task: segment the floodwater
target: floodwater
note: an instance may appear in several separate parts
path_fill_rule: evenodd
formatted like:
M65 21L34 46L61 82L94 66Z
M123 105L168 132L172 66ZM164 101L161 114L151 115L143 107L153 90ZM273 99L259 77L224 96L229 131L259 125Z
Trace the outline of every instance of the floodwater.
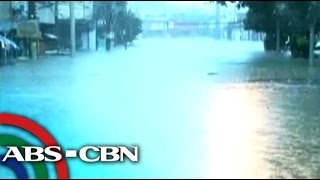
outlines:
M61 57L48 57L38 61L20 63L15 66L0 67L0 112L8 112L23 115L35 120L48 129L64 148L78 149L86 145L139 145L139 163L85 163L77 159L68 159L71 178L293 178L320 178L320 71L318 66L308 67L307 63L300 60L293 60L283 55L269 54L264 53L262 42L217 41L207 38L152 38L138 40L133 47L126 49L121 47L109 52L102 51L87 53L79 52L75 58ZM0 132L17 134L34 143L39 143L33 136L13 128L1 127ZM14 176L10 170L1 167L0 177L9 177Z

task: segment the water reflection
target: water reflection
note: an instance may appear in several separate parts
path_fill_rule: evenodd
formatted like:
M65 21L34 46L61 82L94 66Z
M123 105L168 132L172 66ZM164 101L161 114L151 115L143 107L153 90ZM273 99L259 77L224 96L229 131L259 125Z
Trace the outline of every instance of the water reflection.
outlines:
M319 85L295 85L275 83L240 83L238 84L214 85L212 89L211 104L207 110L206 122L205 125L206 129L205 142L208 156L206 173L206 177L215 178L318 178L320 175L320 155L319 145L320 139L320 123L319 121L320 113L317 109L317 105L320 101Z
M263 137L258 135L267 131L267 125L268 115L261 103L267 96L267 94L261 90L242 85L221 86L212 96L212 105L211 105L207 115L206 125L207 129L205 139L210 156L208 158L209 166L208 164L207 176L217 178L250 178L265 177L267 173L266 163L261 152L265 149L268 140Z

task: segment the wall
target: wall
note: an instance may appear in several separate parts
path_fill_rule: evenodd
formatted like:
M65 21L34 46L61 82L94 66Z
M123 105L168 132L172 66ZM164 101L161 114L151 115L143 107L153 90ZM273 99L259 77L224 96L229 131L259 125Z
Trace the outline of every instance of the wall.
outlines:
M55 24L55 16L54 5L50 6L52 7L48 7L40 8L42 7L38 4L36 4L38 10L37 11L37 17L39 18L39 22L42 23L51 24Z
M166 30L166 22L151 22L150 25L150 30L154 30L157 31L160 30L158 31Z
M89 49L92 51L96 50L96 27L93 31L89 32Z
M86 32L84 32L81 34L82 48L80 49L85 50L95 51L96 49L96 29L92 30L94 31Z
M0 20L8 20L10 17L10 8L11 4L10 6L10 1L2 1L0 4L0 10L1 8L0 15Z
M45 4L41 3L36 3L37 12L37 16L39 19L39 21L40 23L53 24L55 23L54 12L54 8L53 4L51 7L41 7ZM28 9L28 1L11 1L12 3L12 8L17 9L21 9L23 14L23 15L27 17ZM49 1L48 3L50 3Z
M93 12L93 1L75 1L74 5L75 9L75 18L78 19L86 19L88 20L92 18ZM69 19L70 17L70 10L69 1L59 1L59 19Z
M81 35L82 47L81 49L83 50L87 50L88 48L88 33L87 32L83 32Z
M78 19L86 19L88 20L92 18L93 12L93 1L75 1L75 18ZM41 9L37 11L39 19L44 23L54 23L54 5L50 6L52 7L48 7ZM59 1L59 7L58 5L59 11L59 19L69 19L70 15L70 5L69 1ZM22 6L22 10L24 11L24 14L27 14L27 7L28 1L11 1L12 3L12 7L20 10L20 6ZM1 2L0 4L1 6L5 6L5 4L10 4L10 2ZM5 8L0 7L1 8L0 15L1 17L1 13L6 13L5 11L1 11ZM39 7L39 3L37 6Z

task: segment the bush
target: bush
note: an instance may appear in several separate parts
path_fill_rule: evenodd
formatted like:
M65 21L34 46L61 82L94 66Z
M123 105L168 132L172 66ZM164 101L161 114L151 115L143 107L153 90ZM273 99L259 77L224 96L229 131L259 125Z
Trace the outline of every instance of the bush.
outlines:
M290 45L290 49L293 57L299 57L308 58L309 56L309 36L307 35L298 34L291 37ZM316 43L316 41L314 45L315 47Z
M267 32L266 37L264 41L264 47L265 51L275 51L276 49L276 38L275 34L268 33ZM286 45L287 37L284 33L282 36L281 34L280 41L280 49L282 50L286 49Z

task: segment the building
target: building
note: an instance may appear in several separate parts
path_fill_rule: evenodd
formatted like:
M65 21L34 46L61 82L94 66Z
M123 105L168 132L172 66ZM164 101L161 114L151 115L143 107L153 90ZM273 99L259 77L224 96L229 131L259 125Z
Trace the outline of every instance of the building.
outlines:
M0 10L1 8L0 15L0 32L3 33L7 32L8 31L13 28L15 27L14 23L12 19L11 12L11 2L9 1L5 1L0 3Z
M51 37L51 39L57 38L57 41L59 48L70 48L70 5L69 1L36 1L34 5L35 5L35 13L39 23L39 27L43 37L49 42ZM76 43L77 49L86 50L95 50L96 43L95 22L93 19L93 1L75 1L75 7L76 31ZM23 21L28 19L28 11L31 1L13 1L10 3L12 9L19 12L19 16L18 21ZM46 48L40 48L42 53ZM39 43L42 45L44 46L44 43Z
M76 29L76 42L77 49L86 50L96 50L96 23L93 17L93 1L75 1L75 6L74 4L75 9ZM70 40L70 9L68 1L59 1L58 10L58 21L56 24L58 27L57 33L59 37L64 37L61 39ZM67 45L69 41L64 41Z
M2 21L10 19L10 15L11 11L10 9L11 3L8 1L4 1L0 3L0 10L1 8L0 15L0 21Z
M228 4L228 6L223 6L216 4L216 25L217 23L216 30L216 35L222 39L248 41L259 41L263 39L263 35L260 33L255 32L250 30L245 30L244 25L244 20L245 20L248 9L249 8L243 8L239 9L233 4Z
M169 20L166 14L143 14L144 17L143 18L142 25L143 35L150 35L161 34L165 33L168 29L168 22Z

